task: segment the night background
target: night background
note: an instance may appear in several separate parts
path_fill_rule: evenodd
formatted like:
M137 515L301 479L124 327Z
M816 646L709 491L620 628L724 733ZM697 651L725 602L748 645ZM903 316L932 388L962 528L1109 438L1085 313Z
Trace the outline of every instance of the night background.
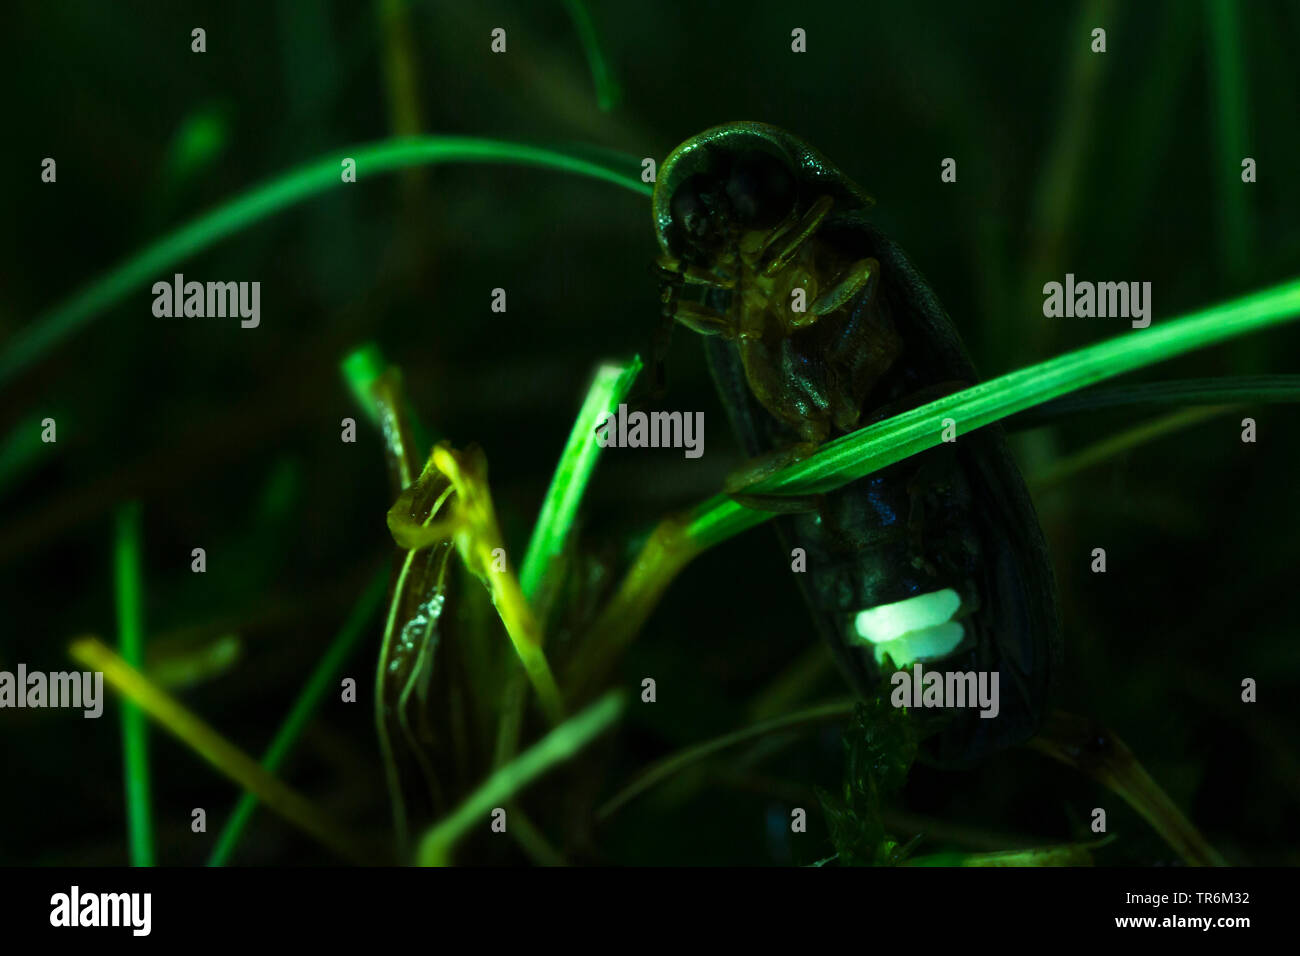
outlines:
M596 365L649 356L660 309L649 198L596 178L504 162L415 165L319 191L153 272L17 361L34 327L139 251L252 187L394 136L472 136L602 158L630 178L696 133L731 120L762 120L802 137L876 198L871 221L901 246L941 299L986 379L1131 331L1122 318L1043 318L1043 283L1065 279L1151 282L1153 326L1300 276L1298 3L947 3L285 2L11 4L1 45L9 79L0 302L1 669L75 670L69 642L89 633L116 647L115 516L139 501L145 673L236 747L258 760L374 575L400 558L384 519L392 503L381 431L364 414L339 364L368 343L401 372L406 404L427 440L481 446L507 552L521 555ZM1056 706L1107 726L1228 864L1300 863L1300 655L1295 604L1297 389L1275 401L1097 408L1009 435L1053 555L1066 657ZM655 762L760 722L846 699L851 692L818 639L772 528L755 527L687 564L604 681L567 703L575 713L612 687L628 693L618 722L510 798L529 834L491 834L486 815L455 846L456 864L806 865L842 854L822 798L845 793L847 715L774 729L698 758L598 820L597 812ZM914 763L877 807L883 832L917 858L1082 844L1095 865L1179 865L1185 861L1131 805L1090 776L1022 746L960 773ZM661 398L642 372L629 404L705 412L705 455L606 449L582 501L565 590L548 616L546 647L561 681L593 618L658 520L707 500L745 460L711 381L699 337L676 328ZM58 709L0 711L0 864L118 865L130 862L119 695L106 684L102 719ZM454 809L492 772L497 703L518 664L485 589L453 558L427 723L439 795L428 796L409 757L403 772L415 836ZM377 863L391 859L394 823L372 708L385 594L275 774L335 822ZM149 799L156 864L203 865L242 791L190 748L149 721ZM1125 375L1116 384L1293 374L1300 333L1285 323ZM180 272L197 281L261 281L260 327L229 318L155 318L150 285ZM345 862L280 815L259 807L229 862L270 866ZM518 749L544 737L548 722L530 699ZM1108 843L1088 828L1093 807L1106 808ZM791 833L791 809L807 809L807 833ZM1089 571L1093 548L1106 548L1107 574ZM943 158L957 159L957 182L939 181ZM642 678L657 680L657 702L640 702ZM341 678L356 678L357 702L340 700ZM57 443L39 441L45 417L57 420ZM1258 703L1241 702L1245 677L1258 681ZM806 30L807 53L791 52L791 29ZM357 419L356 443L339 441L345 417ZM207 572L190 572L194 547L206 549ZM1242 158L1257 161L1258 181L1242 183ZM41 182L43 158L57 160L57 182ZM191 831L192 809L206 809L207 832ZM1257 421L1256 443L1240 440L1245 416ZM193 28L206 30L206 53L191 52ZM507 52L490 51L496 27L507 30ZM489 308L497 287L508 290L507 312ZM1100 444L1146 425L1141 441ZM1091 52L1096 27L1106 29L1106 53Z

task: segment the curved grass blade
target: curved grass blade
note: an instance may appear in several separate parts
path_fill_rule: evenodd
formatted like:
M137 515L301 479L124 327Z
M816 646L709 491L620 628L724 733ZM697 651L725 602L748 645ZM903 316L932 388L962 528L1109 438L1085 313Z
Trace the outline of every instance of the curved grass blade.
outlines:
M1009 431L1036 428L1070 418L1113 408L1248 404L1279 404L1300 402L1300 375L1247 375L1173 380L1093 387L1042 404L1009 417L1004 424Z
M833 702L757 723L749 727L694 745L661 760L651 766L635 780L603 805L597 812L597 820L603 820L632 800L674 774L722 750L771 734L807 725L842 718L852 713L855 701L847 700Z
M548 147L469 137L428 136L394 139L337 150L249 190L158 240L112 269L68 299L36 317L16 335L0 357L0 386L141 285L165 277L166 270L226 237L314 195L341 186L340 163L343 156L355 159L359 178L420 165L457 162L527 165L588 176L649 195L653 188L639 179L639 161L628 156L625 169L611 162L597 162Z
M576 29L591 71L597 94L598 106L602 112L608 112L618 105L621 99L621 89L613 77L599 40L596 29L585 0L563 0Z

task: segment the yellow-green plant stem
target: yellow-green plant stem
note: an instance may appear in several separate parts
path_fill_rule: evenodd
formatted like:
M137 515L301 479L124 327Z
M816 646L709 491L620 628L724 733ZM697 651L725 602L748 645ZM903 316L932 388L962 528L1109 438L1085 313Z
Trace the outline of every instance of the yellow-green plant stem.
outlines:
M118 507L115 516L114 572L119 649L123 660L131 667L141 669L144 662L144 631L141 560L141 505L133 501ZM154 866L154 851L150 798L150 776L148 750L148 728L144 715L132 701L126 699L122 704L121 719L124 759L125 795L127 809L130 858L133 866Z
M486 461L479 455L457 452L443 443L434 448L426 468L434 467L449 479L456 490L451 526L427 530L427 537L415 533L405 546L422 547L450 533L465 565L487 588L509 638L538 696L539 703L551 724L557 724L564 716L563 700L544 651L542 630L513 571L497 562L505 551L486 475Z
M158 688L95 637L84 637L72 641L70 648L71 658L90 669L103 672L105 680L128 700L136 705L212 765L292 824L341 856L355 863L365 863L366 855L340 827L301 795L264 770L257 762L234 746L172 697Z
M426 831L420 842L418 858L421 865L447 865L451 860L451 854L457 841L475 824L485 827L489 825L491 811L506 804L513 796L543 773L559 763L570 758L616 721L623 710L624 702L621 692L611 691L580 713L570 718L508 764L496 771L452 813Z

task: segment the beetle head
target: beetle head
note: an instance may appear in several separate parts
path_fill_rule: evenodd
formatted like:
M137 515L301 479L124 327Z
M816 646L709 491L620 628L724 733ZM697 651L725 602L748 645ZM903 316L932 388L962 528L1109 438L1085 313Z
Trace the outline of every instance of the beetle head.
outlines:
M675 187L669 198L671 221L670 245L677 247L674 251L689 261L700 262L709 260L724 248L737 230L766 229L775 226L789 214L796 202L797 186L793 172L786 163L766 152L747 150L734 154L720 153L713 169L692 174Z
M840 210L859 210L871 204L872 199L807 144L782 129L755 122L740 122L714 127L680 144L663 163L656 181L653 206L657 238L663 253L696 265L713 265L743 231L772 229L821 195L831 195Z

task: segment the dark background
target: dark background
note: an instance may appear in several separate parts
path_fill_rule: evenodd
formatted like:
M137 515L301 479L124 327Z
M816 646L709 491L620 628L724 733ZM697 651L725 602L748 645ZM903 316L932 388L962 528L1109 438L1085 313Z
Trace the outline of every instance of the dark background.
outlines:
M930 280L987 377L1126 331L1124 320L1042 318L1042 283L1065 278L1152 282L1155 323L1299 274L1297 80L1300 4L590 3L622 102L602 113L573 22L558 3L19 3L8 7L2 49L11 92L5 126L0 350L17 330L155 238L254 184L342 147L411 131L600 146L661 161L680 140L729 119L763 119L804 137L876 197L875 218ZM375 565L393 550L383 520L390 503L378 434L364 425L355 446L338 441L339 418L358 414L336 363L368 339L402 369L417 413L438 434L485 447L506 541L519 553L596 362L647 351L658 310L648 201L610 184L532 168L457 165L375 177L312 199L226 239L177 267L191 279L262 281L262 327L243 331L236 320L156 320L144 285L4 386L0 436L56 416L59 440L19 467L0 468L0 668L68 669L67 640L87 631L114 638L111 510L129 497L143 501L148 641L153 649L200 647L226 633L241 639L239 663L179 696L240 747L259 755ZM1294 615L1296 416L1278 404L1220 416L1168 434L1034 493L1061 585L1067 664L1061 705L1111 725L1216 847L1235 863L1296 863L1300 652ZM619 671L627 687L655 675L660 702L633 706L614 737L528 793L550 838L566 846L561 797L576 775L607 797L653 759L749 723L754 698L813 648L813 633L771 529L759 528L701 557L674 583ZM734 752L628 806L578 857L620 863L807 863L833 853L811 785L838 787L843 765L834 727ZM113 701L99 722L56 710L1 713L0 861L22 864L123 863L126 853L119 724ZM1116 841L1097 853L1101 863L1173 863L1174 855L1122 801L1076 773L1021 749L965 774L915 769L893 817L898 834L927 833L926 849L997 850L1082 839L1091 807L1107 806ZM740 462L695 340L678 330L664 408L705 410L706 456L691 461L674 452L609 453L588 492L584 541L605 554L666 513L704 500ZM282 776L360 834L383 833L389 814L369 707L327 701ZM199 864L237 791L184 747L156 730L151 740L160 863ZM1297 332L1285 327L1149 369L1127 380L1293 371ZM1057 460L1144 419L1120 410L1017 436L1014 446L1031 483ZM333 858L263 810L235 856L246 863L330 862ZM346 671L367 688L378 644L376 626ZM845 694L837 674L825 669L795 707ZM789 835L789 807L809 807L810 834ZM189 809L208 808L209 835L190 834ZM207 548L207 575L189 573L190 548ZM508 54L489 54L489 31L507 28ZM1258 444L1239 441L1242 414L1258 420ZM1259 182L1240 183L1241 156L1258 160ZM1259 681L1259 704L1240 704L1239 682ZM489 311L490 289L508 288L509 312ZM1090 574L1089 553L1105 546L1110 572ZM44 156L58 159L57 185L38 180ZM939 162L957 158L958 183L940 183ZM190 53L192 27L207 29L207 54ZM807 30L808 53L790 53L791 28ZM1088 51L1093 27L1107 29L1107 53ZM482 859L516 861L517 851L488 848ZM406 65L409 94L390 79Z

